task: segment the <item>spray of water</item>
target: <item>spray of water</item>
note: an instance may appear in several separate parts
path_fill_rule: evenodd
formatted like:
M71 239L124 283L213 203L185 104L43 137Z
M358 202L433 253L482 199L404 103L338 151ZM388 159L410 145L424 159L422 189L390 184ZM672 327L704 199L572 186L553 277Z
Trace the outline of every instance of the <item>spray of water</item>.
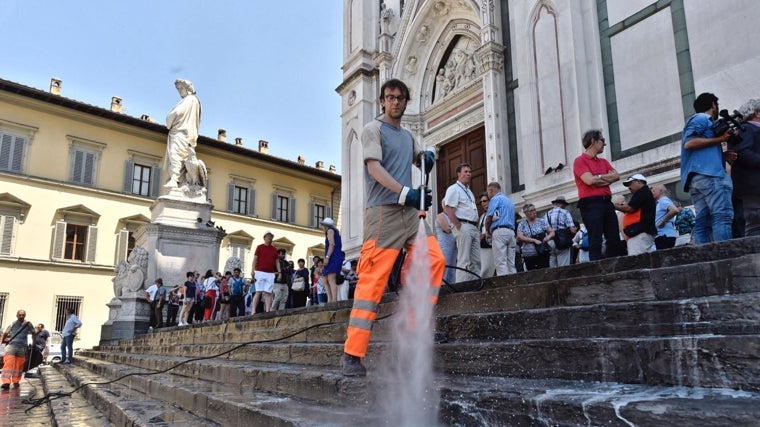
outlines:
M394 352L390 369L388 397L390 406L387 410L389 425L400 426L436 426L439 403L439 394L434 382L433 372L434 308L431 302L431 293L435 288L430 285L430 261L424 220L421 219L410 262L408 266L403 289L400 293L397 312L393 318Z

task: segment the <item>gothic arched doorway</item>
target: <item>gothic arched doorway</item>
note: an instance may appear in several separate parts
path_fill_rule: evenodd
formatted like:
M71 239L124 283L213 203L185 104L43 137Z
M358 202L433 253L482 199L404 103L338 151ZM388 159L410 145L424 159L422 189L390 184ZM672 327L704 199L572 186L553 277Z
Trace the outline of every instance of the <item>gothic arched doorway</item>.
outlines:
M480 193L486 190L487 180L485 138L485 130L482 126L442 146L438 154L439 158L436 166L437 180L437 205L440 210L440 201L445 194L447 187L456 182L456 167L464 162L471 165L472 173L471 188L476 197Z

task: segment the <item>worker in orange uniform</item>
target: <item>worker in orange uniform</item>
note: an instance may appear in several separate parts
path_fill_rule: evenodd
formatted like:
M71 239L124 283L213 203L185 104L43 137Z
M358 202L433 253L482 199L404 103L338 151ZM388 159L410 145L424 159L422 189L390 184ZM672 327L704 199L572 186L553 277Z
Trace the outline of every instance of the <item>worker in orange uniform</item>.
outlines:
M367 124L362 131L361 138L365 168L365 185L367 196L364 225L364 241L359 258L358 279L348 327L341 372L346 376L366 376L366 370L361 361L365 357L370 340L372 323L376 320L378 306L395 262L402 248L406 248L409 255L418 231L420 218L432 203L431 190L424 187L412 188L412 165L424 166L424 173L429 174L435 162L434 151L424 151L409 131L401 127L401 120L410 97L407 85L398 79L390 79L382 85L379 98L383 113L382 117ZM445 265L445 259L432 231L426 223L426 230L431 266L431 303L436 303Z

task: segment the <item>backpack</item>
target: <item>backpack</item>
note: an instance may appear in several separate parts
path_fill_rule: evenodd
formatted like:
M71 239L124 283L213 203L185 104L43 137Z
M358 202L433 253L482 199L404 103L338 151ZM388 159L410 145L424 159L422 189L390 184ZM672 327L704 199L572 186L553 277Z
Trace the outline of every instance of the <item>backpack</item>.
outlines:
M238 280L233 277L231 280L232 280L232 295L242 295L243 293L243 288L244 280L242 277Z

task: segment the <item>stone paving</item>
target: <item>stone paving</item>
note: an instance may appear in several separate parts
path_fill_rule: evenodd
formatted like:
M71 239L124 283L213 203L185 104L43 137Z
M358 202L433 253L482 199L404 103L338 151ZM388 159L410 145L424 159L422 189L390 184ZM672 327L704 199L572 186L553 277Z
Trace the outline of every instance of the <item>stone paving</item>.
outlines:
M40 406L25 412L31 405L24 403L24 400L31 398L38 398L44 396L44 389L40 378L25 378L20 382L20 388L15 388L0 391L0 425L7 426L54 426L50 413L49 407L45 405Z

